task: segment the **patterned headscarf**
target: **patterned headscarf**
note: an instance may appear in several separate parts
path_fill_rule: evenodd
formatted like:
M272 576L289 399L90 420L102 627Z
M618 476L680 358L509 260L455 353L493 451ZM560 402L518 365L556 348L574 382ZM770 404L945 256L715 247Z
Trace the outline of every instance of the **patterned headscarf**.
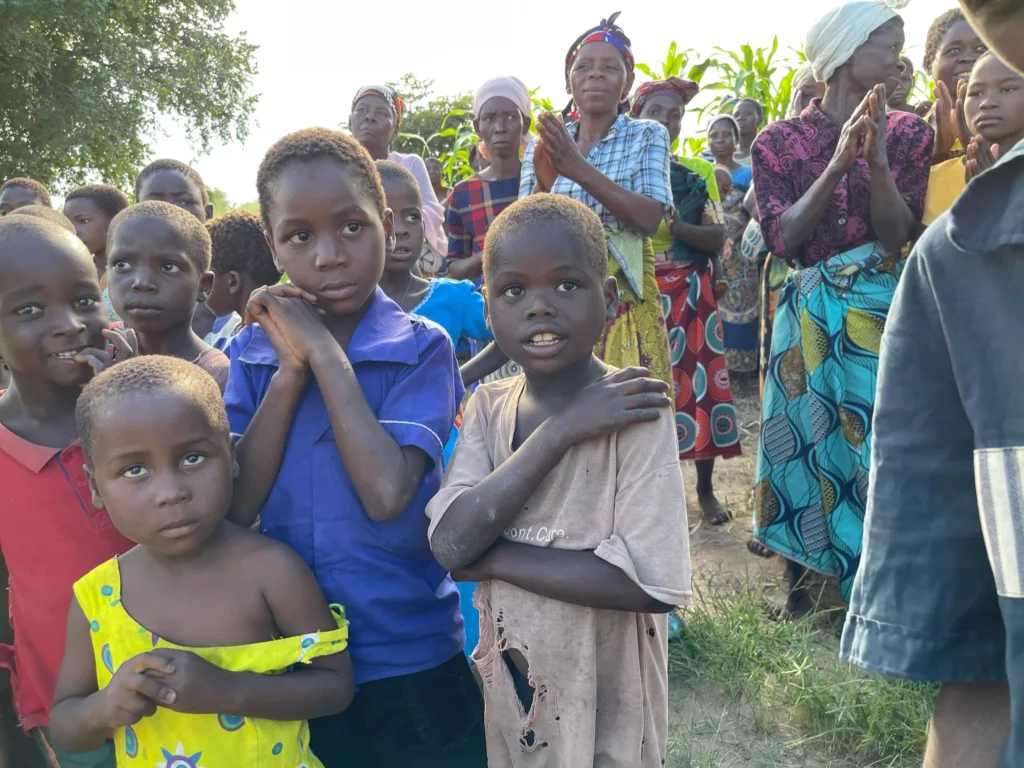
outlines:
M569 84L569 77L573 62L583 47L589 42L607 42L616 47L622 55L626 63L628 72L633 72L635 68L635 60L631 48L631 42L622 29L615 23L621 12L616 12L606 19L603 19L599 25L582 34L570 47L565 60L565 75L567 88ZM562 113L563 120L579 119L579 115L574 101L571 100ZM624 94L618 108L619 115L626 112L629 106L627 95Z
M647 100L661 93L674 93L680 97L685 107L698 93L699 87L696 83L677 77L673 77L666 80L662 80L645 83L638 88L635 94L630 114L634 119L639 117Z
M599 25L582 34L573 44L566 55L565 68L565 74L567 83L572 64L582 47L588 43L598 41L608 42L615 46L623 56L626 62L628 70L632 71L636 65L631 48L631 42L622 29L615 24L617 19L621 12L615 12L608 19L603 19Z
M385 85L368 85L359 89L352 103L352 111L354 112L356 105L360 99L367 95L371 95L378 96L386 102L392 111L396 123L396 127L401 124L404 111L404 102L394 89Z

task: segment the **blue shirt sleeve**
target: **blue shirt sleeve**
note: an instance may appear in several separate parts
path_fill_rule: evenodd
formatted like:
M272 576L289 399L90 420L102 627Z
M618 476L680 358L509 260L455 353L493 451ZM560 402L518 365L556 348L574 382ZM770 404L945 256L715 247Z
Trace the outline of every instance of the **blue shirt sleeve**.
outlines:
M229 376L224 395L224 402L228 417L231 432L237 435L244 434L255 414L261 397L250 374L249 367L239 359L242 352L248 344L255 330L253 326L245 329L232 340L227 353L230 361Z
M484 297L470 281L461 281L460 288L464 289L463 312L463 318L462 323L464 336L475 341L489 341L493 340L493 334L487 326Z
M424 451L435 465L439 462L465 392L459 372L452 342L440 327L417 323L419 354L418 364L406 368L389 390L377 414L379 422L401 447L414 446Z

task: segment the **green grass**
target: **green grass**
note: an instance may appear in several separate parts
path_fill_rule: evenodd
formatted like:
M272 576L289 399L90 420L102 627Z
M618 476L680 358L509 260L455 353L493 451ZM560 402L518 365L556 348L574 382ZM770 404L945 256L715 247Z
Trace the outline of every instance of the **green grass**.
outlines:
M787 745L820 755L831 764L835 761L862 766L920 766L935 695L934 687L869 675L839 660L835 629L837 616L823 613L797 621L773 621L768 618L763 590L750 584L737 584L705 576L695 579L695 603L687 612L688 629L683 640L670 646L670 674L695 689L717 687L742 707L742 716L759 736L782 740ZM701 760L685 764L701 765Z

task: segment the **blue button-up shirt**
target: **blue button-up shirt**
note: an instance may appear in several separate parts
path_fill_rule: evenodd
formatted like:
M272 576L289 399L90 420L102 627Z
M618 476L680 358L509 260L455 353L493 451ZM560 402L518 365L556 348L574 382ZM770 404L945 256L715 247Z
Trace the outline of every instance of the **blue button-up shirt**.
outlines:
M304 393L289 434L280 471L260 516L263 533L294 548L312 569L328 601L344 605L350 624L350 648L357 684L422 671L440 665L460 652L465 639L457 589L446 571L433 559L428 542L425 505L439 489L442 473L440 457L464 393L450 338L438 325L408 316L379 290L355 331L347 352L368 403L383 427L400 446L416 446L430 458L419 488L405 513L393 520L375 523L367 514L341 459L319 383L313 382ZM233 433L242 433L251 422L280 364L273 347L263 330L256 325L243 330L231 343L231 375L224 399Z

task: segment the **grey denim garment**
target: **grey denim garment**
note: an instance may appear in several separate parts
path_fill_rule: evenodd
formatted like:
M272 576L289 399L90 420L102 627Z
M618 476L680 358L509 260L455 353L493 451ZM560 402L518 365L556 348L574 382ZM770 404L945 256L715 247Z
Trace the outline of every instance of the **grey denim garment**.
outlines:
M844 660L893 676L929 681L979 683L1009 680L1013 705L1013 731L1001 766L1024 766L1024 142L1020 143L992 169L973 180L951 210L939 218L916 245L901 278L883 336L874 424L874 444L862 559L840 648Z

